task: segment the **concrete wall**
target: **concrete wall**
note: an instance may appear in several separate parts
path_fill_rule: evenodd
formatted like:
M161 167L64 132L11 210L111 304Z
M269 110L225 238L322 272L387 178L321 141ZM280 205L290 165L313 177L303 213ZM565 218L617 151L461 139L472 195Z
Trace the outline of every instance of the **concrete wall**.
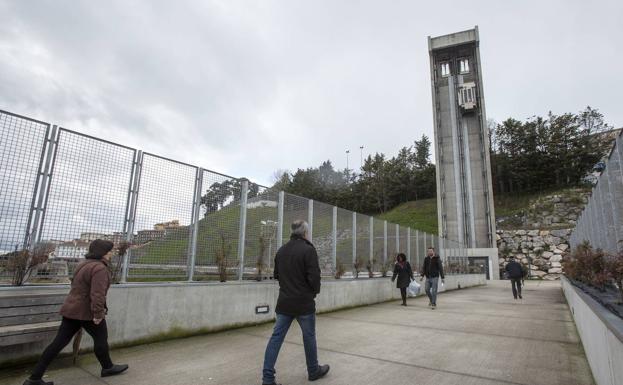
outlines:
M618 385L623 384L623 339L623 321L585 293L571 284L566 277L561 278L564 293L573 315L578 332L581 338L584 349L595 380L597 385Z
M274 319L274 310L278 294L277 282L232 282L223 284L209 283L125 284L111 287L108 297L109 314L106 318L109 330L109 341L111 345L128 344L227 329L245 325L252 325L268 322ZM400 292L388 278L363 279L353 280L330 280L322 282L321 293L316 299L318 312L326 312L350 307L367 305L400 298ZM0 363L33 358L39 354L49 341L5 348L0 356ZM454 275L447 276L441 292L461 288L486 284L485 275ZM257 305L270 305L270 314L254 314ZM86 348L92 345L92 339L85 332L81 347ZM25 289L32 293L38 289ZM64 352L72 351L69 346ZM57 290L68 292L67 288Z

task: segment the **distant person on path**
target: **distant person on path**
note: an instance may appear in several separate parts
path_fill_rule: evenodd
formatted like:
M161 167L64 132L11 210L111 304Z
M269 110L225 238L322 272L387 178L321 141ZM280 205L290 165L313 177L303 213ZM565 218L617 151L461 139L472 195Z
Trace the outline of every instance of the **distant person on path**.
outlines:
M439 276L444 283L444 275L443 268L440 256L435 253L435 249L432 246L428 248L426 257L423 264L421 280L426 277L425 291L429 299L429 306L434 310L436 307L436 303L438 286Z
M71 285L71 289L60 310L62 321L54 341L45 349L30 377L25 381L23 385L53 385L53 382L45 382L42 378L49 364L71 340L82 327L90 334L94 342L94 352L101 366L101 377L105 377L119 374L128 369L128 365L114 365L109 354L107 327L105 317L107 312L106 297L111 281L111 273L109 265L113 252L114 244L109 241L98 239L90 243L86 259L76 267Z
M402 300L402 306L407 306L406 300L407 298L407 288L411 282L414 278L412 269L410 265L406 260L406 255L403 253L399 253L396 258L396 262L394 268L393 275L391 280L394 282L398 276L396 283L396 287L400 289Z
M521 264L517 262L513 256L511 256L510 261L505 268L508 277L511 281L513 295L514 299L523 298L521 293L523 274L524 276L523 270Z
M276 321L272 335L267 345L264 358L262 384L267 385L275 385L275 365L281 347L292 321L296 319L302 331L308 376L308 381L314 381L326 375L329 370L329 365L319 365L317 358L317 349L315 329L315 296L320 293L321 278L317 252L312 243L308 240L309 228L308 223L300 219L292 223L292 234L289 242L281 247L276 254L274 266L274 278L279 281L279 295L275 311L276 315Z

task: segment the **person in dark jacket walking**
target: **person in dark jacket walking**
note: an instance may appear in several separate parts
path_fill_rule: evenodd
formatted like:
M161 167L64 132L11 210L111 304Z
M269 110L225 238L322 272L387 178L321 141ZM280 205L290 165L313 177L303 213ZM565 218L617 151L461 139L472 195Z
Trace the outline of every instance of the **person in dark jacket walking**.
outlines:
M422 275L420 279L421 280L426 277L425 291L429 299L429 305L433 310L436 308L436 304L438 285L439 278L440 276L443 284L445 278L442 264L440 256L436 254L433 247L429 247L427 251L427 256L424 261L422 269Z
M114 244L109 241L98 239L90 243L86 259L76 267L71 285L71 289L60 310L62 321L56 336L52 343L45 349L29 378L25 381L23 385L53 385L53 382L48 382L41 380L49 364L71 340L82 327L90 334L94 342L94 352L102 368L100 376L105 377L119 374L128 369L128 365L117 365L113 364L109 354L107 327L105 317L107 312L106 299L111 280L111 273L109 269L110 258L112 257Z
M305 221L298 220L292 223L292 234L289 242L281 247L276 254L274 266L274 277L279 283L279 294L275 311L276 315L276 321L272 335L267 345L264 358L262 381L263 385L275 385L275 365L282 344L293 320L296 319L302 331L308 376L308 381L314 381L326 375L329 370L329 365L318 365L315 329L315 297L320 291L321 282L320 271L316 249L308 239L309 227Z
M506 265L505 269L508 277L511 281L513 295L515 299L522 299L521 288L522 288L523 270L521 264L517 262L513 256L511 256L510 262Z
M407 288L411 282L414 278L412 269L410 265L406 260L406 255L403 253L399 253L396 258L396 262L394 268L392 279L392 282L398 278L396 282L396 287L400 289L402 300L402 306L407 306L406 300L407 298Z

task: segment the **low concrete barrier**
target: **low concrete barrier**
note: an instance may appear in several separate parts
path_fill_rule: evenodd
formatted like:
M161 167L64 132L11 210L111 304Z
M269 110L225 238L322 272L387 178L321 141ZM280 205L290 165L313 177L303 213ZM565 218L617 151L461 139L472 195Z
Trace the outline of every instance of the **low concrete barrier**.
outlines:
M581 290L573 285L567 278L562 277L562 287L571 311L596 383L600 385L618 385L623 384L623 321Z
M274 320L274 310L278 294L277 282L245 282L209 283L160 283L115 285L111 287L108 297L109 312L107 318L110 345L114 346L134 344L259 324ZM318 312L327 312L347 308L372 304L401 298L399 291L389 278L327 280L322 282L321 292L316 300ZM0 365L7 362L34 359L50 341L5 348L0 355ZM440 292L486 284L485 275L448 275ZM90 337L85 332L81 347L88 348L93 345ZM269 306L269 313L256 314L256 306ZM38 288L15 288L33 294ZM56 288L56 292L68 292L68 286ZM49 287L38 290L51 292ZM71 351L69 346L64 352Z

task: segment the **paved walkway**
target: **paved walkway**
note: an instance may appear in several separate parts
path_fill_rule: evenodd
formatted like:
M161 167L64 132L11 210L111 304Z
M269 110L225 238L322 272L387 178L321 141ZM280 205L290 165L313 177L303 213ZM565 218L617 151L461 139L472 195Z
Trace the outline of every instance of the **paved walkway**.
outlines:
M525 289L523 301L514 301L507 282L496 282L487 286L452 292L440 296L438 309L433 311L426 307L428 301L424 298L412 299L406 309L393 302L320 315L317 322L318 345L321 363L329 363L332 368L327 377L315 383L322 385L391 385L395 384L466 385L510 384L515 385L594 384L573 320L557 282L530 282ZM78 367L68 366L67 360L55 364L48 373L47 380L54 380L56 385L122 384L141 385L191 385L258 384L264 350L272 324L221 333L128 348L113 351L113 360L130 364L130 370L122 376L100 379L98 366L92 354L81 356ZM307 384L304 355L299 327L293 325L277 364L278 381L285 385ZM21 384L26 372L24 368L0 372L0 385Z

